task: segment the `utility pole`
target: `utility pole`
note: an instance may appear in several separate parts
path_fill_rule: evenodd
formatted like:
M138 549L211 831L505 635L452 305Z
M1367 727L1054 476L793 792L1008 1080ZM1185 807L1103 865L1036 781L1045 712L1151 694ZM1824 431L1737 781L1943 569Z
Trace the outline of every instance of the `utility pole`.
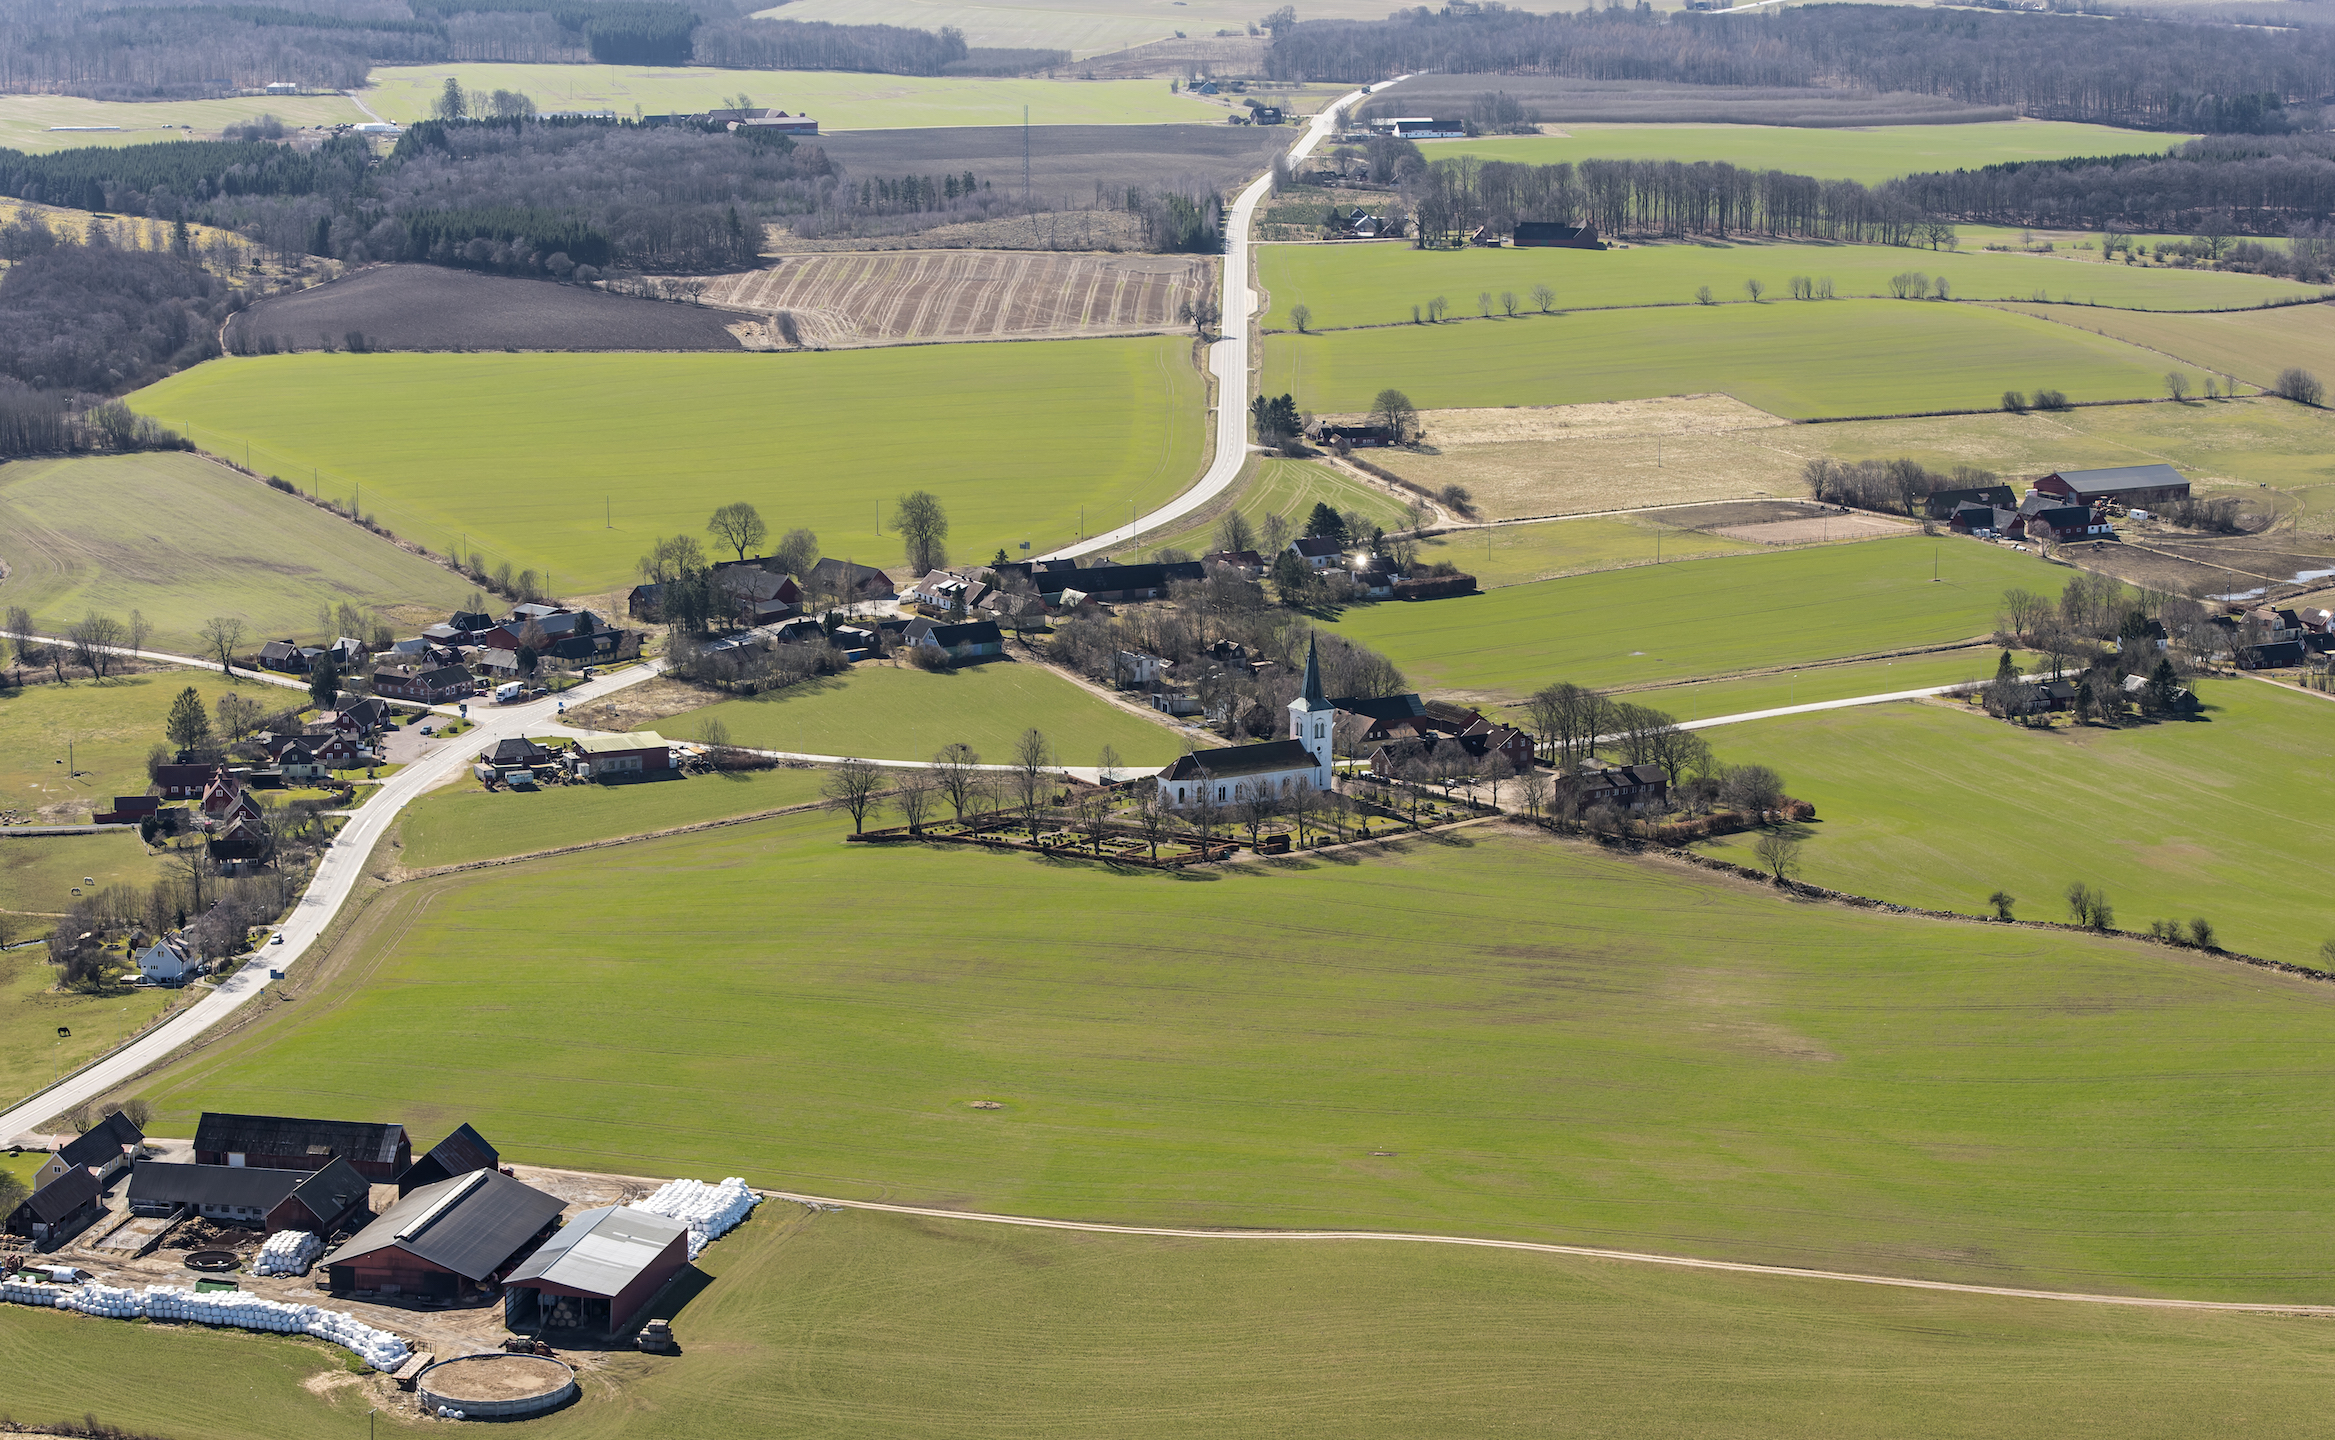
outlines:
M612 529L612 497L604 495L604 529Z

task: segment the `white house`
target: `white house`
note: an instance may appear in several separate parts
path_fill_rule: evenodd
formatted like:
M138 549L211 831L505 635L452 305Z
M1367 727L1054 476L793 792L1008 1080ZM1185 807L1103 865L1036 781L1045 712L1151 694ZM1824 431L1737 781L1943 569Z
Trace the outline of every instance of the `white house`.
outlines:
M1322 571L1341 567L1346 563L1343 544L1338 540L1322 536L1301 536L1291 541L1287 548L1301 558L1311 570Z
M1289 795L1301 779L1317 792L1332 788L1332 733L1336 711L1324 696L1316 651L1311 642L1300 696L1289 704L1291 738L1187 754L1158 773L1157 781L1162 802L1180 810L1203 802L1229 806L1259 794L1279 799Z
M136 957L142 975L152 983L168 986L182 986L190 977L202 973L205 964L180 932L171 932Z

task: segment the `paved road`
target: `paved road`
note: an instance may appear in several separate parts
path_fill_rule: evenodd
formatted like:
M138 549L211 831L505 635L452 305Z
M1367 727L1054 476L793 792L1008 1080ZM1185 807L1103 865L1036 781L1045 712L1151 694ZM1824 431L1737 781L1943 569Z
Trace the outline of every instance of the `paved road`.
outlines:
M1697 720L1680 722L1679 729L1690 731L1761 720L1897 701L1929 698L1962 688L1963 681L1952 685L1897 691L1768 709Z
M1226 219L1220 337L1211 348L1209 367L1217 382L1217 430L1214 458L1199 482L1164 506L1128 525L1038 558L1068 558L1125 545L1147 531L1177 521L1213 501L1234 483L1249 457L1248 414L1249 337L1251 328L1250 247L1249 230L1255 209L1270 189L1270 175L1257 179L1239 195ZM1294 165L1333 132L1341 114L1364 94L1359 90L1345 95L1316 115L1288 155ZM1374 86L1377 94L1406 76Z
M1388 1242L1494 1248L1601 1260L1743 1274L1774 1278L1828 1281L2005 1298L2054 1301L2141 1308L2260 1313L2335 1317L2335 1305L2202 1301L1991 1286L1545 1243L1438 1234L1328 1230L1261 1230L1135 1226L1091 1223L831 1198L776 1190L757 1190L758 1194L811 1206L863 1210L978 1223L1109 1234L1240 1241Z
M406 804L447 780L493 741L556 728L558 702L588 703L650 678L663 668L661 662L635 666L552 697L521 705L474 704L476 727L388 778L326 849L313 879L282 926L283 944L271 944L210 993L153 1030L84 1071L0 1113L0 1143L86 1101L103 1098L186 1043L225 1020L268 985L270 967L289 970L308 955L351 894L375 844ZM150 657L217 670L205 661L150 653Z

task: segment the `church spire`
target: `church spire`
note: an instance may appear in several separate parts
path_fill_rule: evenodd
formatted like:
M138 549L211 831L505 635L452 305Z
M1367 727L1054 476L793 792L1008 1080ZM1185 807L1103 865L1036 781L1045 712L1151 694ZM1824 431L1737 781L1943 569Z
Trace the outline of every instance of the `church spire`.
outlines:
M1322 686L1315 638L1309 635L1308 655L1301 692L1301 699L1308 703L1308 709L1327 708Z

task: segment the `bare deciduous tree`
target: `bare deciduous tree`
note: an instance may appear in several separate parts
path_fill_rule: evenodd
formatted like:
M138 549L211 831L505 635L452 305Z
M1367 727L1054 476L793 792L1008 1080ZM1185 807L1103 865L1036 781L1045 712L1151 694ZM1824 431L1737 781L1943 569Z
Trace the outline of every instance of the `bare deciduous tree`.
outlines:
M935 754L932 774L939 791L949 801L956 819L961 821L981 790L980 756L967 745L956 741Z
M1755 845L1754 850L1762 866L1770 871L1779 883L1787 882L1800 868L1799 854L1803 843L1800 838L1783 830L1769 830L1761 835Z
M1541 313L1546 314L1551 311L1556 300L1556 292L1546 283L1534 285L1531 293L1533 302Z
M70 638L77 663L89 670L95 679L102 680L117 663L116 650L122 647L126 637L121 623L109 616L91 610L71 629Z
M931 772L921 769L912 769L904 773L893 791L892 802L912 834L919 834L939 796L939 788Z
M881 784L882 772L874 765L864 759L848 758L831 771L822 788L825 795L841 804L853 817L856 833L863 833L865 817Z
M225 673L232 673L234 669L234 652L242 643L245 633L244 621L233 616L213 616L204 623L200 631L207 653L217 659Z
M1054 762L1050 745L1042 732L1031 726L1016 741L1011 770L1012 791L1034 836L1036 813L1051 792L1052 781L1048 773Z
M1159 843L1172 833L1176 817L1155 785L1139 799L1133 818L1137 829L1148 845L1151 859L1156 862Z

